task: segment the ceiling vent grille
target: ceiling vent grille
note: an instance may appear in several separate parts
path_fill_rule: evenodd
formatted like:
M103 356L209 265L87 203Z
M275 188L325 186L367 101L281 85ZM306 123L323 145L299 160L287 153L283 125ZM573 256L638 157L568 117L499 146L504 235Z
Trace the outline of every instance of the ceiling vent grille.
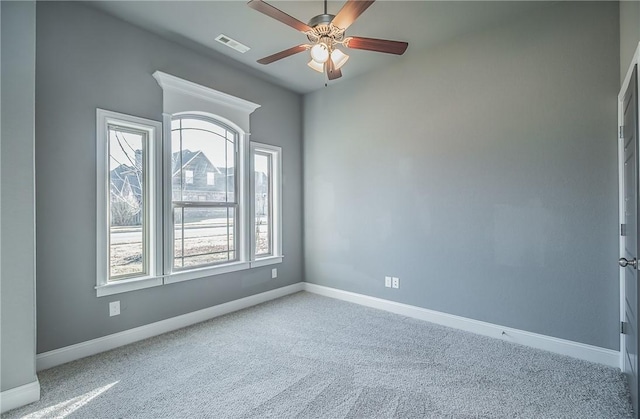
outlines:
M215 40L241 53L244 53L250 50L250 47L247 46L223 34L221 34L215 38Z

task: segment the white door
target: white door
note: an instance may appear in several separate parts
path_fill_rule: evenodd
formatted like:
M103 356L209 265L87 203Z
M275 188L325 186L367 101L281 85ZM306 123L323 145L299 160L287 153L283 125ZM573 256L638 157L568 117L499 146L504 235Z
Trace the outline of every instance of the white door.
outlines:
M622 130L623 158L624 163L622 180L623 206L623 223L621 227L621 256L619 264L623 272L624 315L622 355L624 359L624 372L628 379L635 416L638 419L638 391L639 387L638 376L638 300L638 227L638 122L637 65L633 71L631 79L625 92L622 106L623 126Z

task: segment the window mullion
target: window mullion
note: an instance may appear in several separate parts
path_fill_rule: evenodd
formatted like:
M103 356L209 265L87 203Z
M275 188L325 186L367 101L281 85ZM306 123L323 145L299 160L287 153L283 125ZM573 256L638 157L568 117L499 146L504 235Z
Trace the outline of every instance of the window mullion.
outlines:
M184 208L181 208L181 267L184 268L185 264L185 245L184 247L185 239L185 230L184 228L185 224L184 220L185 220Z
M172 158L171 149L173 139L172 122L172 115L165 113L163 114L164 134L162 152L162 182L160 187L162 191L162 202L160 208L162 208L162 219L161 221L163 233L163 242L161 248L162 262L163 260L162 271L163 275L168 275L172 272L174 247L175 238L174 223L175 216L172 204L173 192L172 186L173 176Z

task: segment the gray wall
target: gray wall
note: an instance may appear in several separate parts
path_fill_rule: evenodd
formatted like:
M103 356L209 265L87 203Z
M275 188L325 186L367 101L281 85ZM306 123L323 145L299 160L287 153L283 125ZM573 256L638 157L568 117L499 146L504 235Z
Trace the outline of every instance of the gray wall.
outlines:
M625 77L634 53L637 48L640 41L640 1L634 0L632 1L620 1L619 13L620 17L620 78L621 84Z
M34 137L35 99L35 51L36 7L34 2L1 2L1 110L1 196L0 200L1 224L0 292L1 296L1 369L0 384L3 391L36 381L35 368L36 341L35 298L35 254Z
M618 3L565 3L546 4L518 19L429 50L417 51L411 49L392 66L305 96L304 113L305 281L552 336L613 349L619 348L618 322L616 98L619 84ZM384 288L384 275L400 277L400 290ZM331 121L330 133L324 128Z
M301 104L300 96L198 54L81 4L58 2L38 2L36 100L37 250L38 353L51 350L302 281ZM271 280L271 266L106 297L97 298L94 290L96 266L95 165L95 109L97 107L161 121L162 91L151 74L157 69L262 105L252 116L252 140L281 146L283 150L284 192L284 263L277 265L279 278ZM113 318L108 317L108 302L121 300L122 315Z

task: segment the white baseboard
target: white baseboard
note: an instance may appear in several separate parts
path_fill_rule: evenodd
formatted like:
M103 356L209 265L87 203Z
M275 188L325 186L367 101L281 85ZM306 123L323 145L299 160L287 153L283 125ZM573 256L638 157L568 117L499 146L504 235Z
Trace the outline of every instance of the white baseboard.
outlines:
M0 392L0 414L16 408L38 401L40 398L40 385L37 377L36 380L32 382L6 391Z
M290 285L200 310L153 323L95 339L43 353L36 355L36 367L39 371L89 356L106 351L138 341L185 327L268 301L304 290L303 282Z
M309 283L298 283L280 288L143 326L73 345L36 355L36 366L39 371L132 343L194 324L304 290L313 293L354 303L442 325L519 344L617 368L620 368L620 353L613 350L511 328L378 298ZM20 387L2 393L2 410L5 406L5 393L19 391L15 394L23 394ZM30 390L31 397L24 404L39 400L39 385L36 381L37 389L37 398L33 399L33 389ZM10 396L14 399L19 396Z
M572 357L617 368L620 368L620 352L613 350L511 328L427 309L360 294L355 293L309 283L304 283L305 291L370 307L429 322L507 341Z

